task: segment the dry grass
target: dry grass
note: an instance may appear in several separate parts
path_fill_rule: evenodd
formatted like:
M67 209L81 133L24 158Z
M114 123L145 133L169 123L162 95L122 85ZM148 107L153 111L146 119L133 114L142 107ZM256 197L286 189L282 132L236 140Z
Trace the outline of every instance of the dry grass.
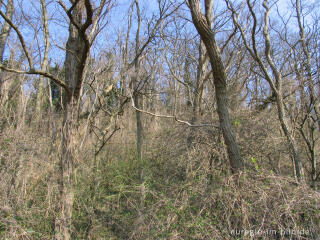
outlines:
M271 143L278 133L270 128L262 128L264 122L254 128L250 127L250 119L239 118L241 127L238 133L246 163L246 171L237 176L230 175L224 145L219 131L206 128L196 130L193 146L187 147L187 138L190 133L188 128L173 122L163 121L158 131L145 132L144 158L141 163L136 159L134 139L134 131L130 131L125 122L124 126L97 157L93 157L94 147L92 138L88 141L79 157L81 164L76 173L76 195L73 212L73 239L235 239L316 239L320 237L320 194L305 184L296 184L292 177L278 174L285 173L285 167L290 165L286 159L280 159L280 164L275 167L279 172L274 171L267 158L262 156L268 152L274 157L284 155L286 150L279 144L272 145L273 149L262 145ZM55 173L56 162L59 156L59 144L51 145L51 139L42 133L29 130L26 128L18 130L6 130L1 133L0 144L1 172L0 235L1 239L52 239L53 234L52 230L57 192ZM264 133L260 137L256 133L257 141L244 144L257 131ZM143 167L144 181L141 185L138 172Z

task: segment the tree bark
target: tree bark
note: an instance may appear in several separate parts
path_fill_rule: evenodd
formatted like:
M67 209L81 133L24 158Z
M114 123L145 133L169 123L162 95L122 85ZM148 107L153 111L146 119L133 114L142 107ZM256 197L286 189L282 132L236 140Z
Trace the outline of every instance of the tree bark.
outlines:
M198 32L206 47L209 57L214 79L214 83L216 94L217 107L219 118L221 128L223 133L224 139L226 145L232 172L236 172L243 169L243 161L241 156L239 147L236 141L235 136L232 130L230 120L228 108L227 87L227 78L225 70L219 48L215 40L215 37L211 29L208 14L205 16L202 14L200 2L199 0L188 0L188 5L190 9L192 15L192 19L195 26ZM205 0L206 12L212 7L212 0Z
M203 90L205 82L205 76L207 68L208 63L206 55L206 50L205 46L201 40L200 39L199 50L199 60L197 72L197 77L196 84L194 92L193 114L193 118L192 121L194 124L198 121L199 117L201 114L201 105L203 94Z
M194 87L193 102L193 107L191 123L196 125L198 121L201 113L201 106L203 91L204 83L204 79L206 72L207 66L208 64L206 56L206 49L201 39L200 38L199 51L199 55L197 71L197 77L196 82ZM195 137L196 132L196 128L191 128L190 134L187 139L187 143L188 147L191 147Z
M296 145L295 139L292 137L288 124L284 115L284 105L282 96L278 93L276 96L278 115L281 127L287 139L294 166L294 173L298 181L301 181L303 178L303 168L300 157L297 150Z
M72 101L65 104L63 121L62 134L62 141L61 139L62 147L61 158L59 164L59 174L58 178L59 192L58 214L60 214L56 222L56 240L69 240L71 236L72 212L74 197L73 181L74 175L74 150L72 134L76 130L75 121L76 116L75 111L77 105L76 101Z
M3 63L3 59L5 47L11 28L11 27L7 21L3 21L5 22L3 23L0 35L0 63ZM8 0L7 6L6 9L6 15L11 21L12 19L12 18L14 10L14 0ZM3 73L1 70L0 75L0 100L1 100L3 95L4 95L2 87L3 85ZM2 5L2 0L1 3Z
M45 50L43 58L41 65L41 71L47 71L48 63L48 57L50 45L49 33L48 24L48 19L46 5L45 0L40 0L42 11L43 31L45 47ZM45 93L44 84L44 78L43 76L39 76L39 80L37 96L36 103L36 116L38 117L38 121L42 119L42 112L44 97L45 96L44 91Z
M0 59L1 63L3 62L3 58L5 46L11 29L10 25L6 22L8 21L4 21L1 31L0 36ZM8 1L6 9L6 15L11 21L14 10L14 0L8 0Z
M71 239L72 210L74 198L74 173L76 156L75 158L76 147L74 138L78 129L77 130L78 103L80 96L85 68L90 49L90 44L86 30L92 23L92 18L93 10L90 0L70 1L73 5L73 10L67 12L70 20L69 31L69 37L66 46L65 73L65 83L70 87L70 92L65 91L63 102L64 114L62 126L62 135L61 144L62 148L61 157L59 165L59 198L58 213L59 215L56 224L56 240L67 240ZM86 18L83 24L83 14L84 8L86 11Z
M134 96L134 103L137 108L140 109L141 97L139 93L140 89L139 88L139 83L138 79L139 79L140 58L136 58L135 63L135 71L133 79ZM141 160L142 158L142 141L143 143L142 127L141 112L137 110L135 111L136 115L137 136L137 149L138 159ZM137 0L135 2L135 4L137 9L138 23L138 28L136 34L136 41L135 52L136 56L139 53L140 43L139 44L140 39L140 35L141 19L139 5ZM142 178L142 176L139 177Z

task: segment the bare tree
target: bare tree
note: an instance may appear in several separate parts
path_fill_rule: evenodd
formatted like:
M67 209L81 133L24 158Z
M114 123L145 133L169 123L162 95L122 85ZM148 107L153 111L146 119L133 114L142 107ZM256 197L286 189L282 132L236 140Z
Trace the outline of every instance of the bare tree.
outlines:
M205 0L205 15L202 13L200 1L198 0L188 0L187 2L191 12L193 22L202 40L206 47L210 60L214 82L219 119L224 138L227 148L231 169L234 172L241 170L243 167L243 161L241 156L239 147L237 143L231 126L228 108L227 87L227 78L225 68L222 59L221 55L220 50L216 42L214 34L211 28L210 19L212 19L211 13L210 9L213 8L213 0Z
M40 70L36 70L33 63L33 59L28 49L23 35L19 29L8 16L0 11L0 14L7 24L12 27L17 35L28 63L29 70L23 70L11 68L1 64L0 68L6 71L23 74L35 74L48 78L60 86L65 90L63 105L64 112L62 124L61 155L59 163L58 179L59 191L59 199L57 207L57 214L55 224L56 239L70 239L70 235L73 200L74 200L73 184L74 178L74 171L76 167L76 155L75 136L77 132L78 103L84 78L85 69L93 39L92 34L95 30L95 26L101 13L101 9L106 5L106 1L102 1L97 15L94 16L94 12L91 0L70 0L71 7L67 8L62 0L59 3L65 11L70 21L69 30L69 37L66 45L65 74L65 80L63 81L47 71L47 61L49 45L47 18L44 1L41 2L44 25L44 37L46 45L45 52L45 57ZM93 25L90 34L89 29Z
M278 118L282 129L287 139L288 144L294 164L294 169L295 175L299 181L303 179L303 169L300 157L298 151L296 142L292 134L292 131L289 126L288 119L286 118L285 109L282 85L283 87L283 79L281 71L282 68L277 66L274 60L273 56L271 52L271 40L269 31L270 25L270 8L267 0L263 1L262 5L265 10L263 19L264 23L263 29L262 33L264 41L264 57L266 60L266 64L263 60L258 50L257 41L257 37L258 19L251 3L250 0L246 1L251 17L253 21L253 26L251 30L251 41L252 47L250 46L243 27L239 24L238 19L238 15L229 0L226 0L227 6L232 12L233 20L235 25L239 30L244 44L246 48L249 52L252 58L259 66L262 72L264 77L267 81L274 96L277 107ZM271 68L271 72L267 70Z
M69 33L69 37L66 45L65 74L65 82L68 86L68 91L65 91L64 102L64 113L62 127L62 138L61 142L62 148L61 159L59 169L59 176L60 198L58 210L60 215L56 222L56 239L70 239L71 220L72 214L72 208L74 199L73 184L73 179L76 161L75 154L75 149L73 136L77 130L77 108L83 81L86 63L90 50L90 43L87 32L93 20L93 10L91 0L85 0L81 1L71 1L72 5L68 10L60 0L60 2L67 14L70 20Z

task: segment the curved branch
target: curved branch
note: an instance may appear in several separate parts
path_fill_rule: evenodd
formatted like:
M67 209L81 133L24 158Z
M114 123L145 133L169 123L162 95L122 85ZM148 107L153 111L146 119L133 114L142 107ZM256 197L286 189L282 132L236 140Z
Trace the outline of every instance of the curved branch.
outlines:
M33 67L33 64L32 59L27 49L24 38L22 34L16 25L1 11L0 10L0 14L3 19L13 28L18 36L20 43L22 46L24 52L27 58L30 69L34 68Z
M57 78L53 75L47 72L40 70L31 69L28 71L19 70L15 69L9 68L1 64L0 65L0 69L4 70L5 71L20 74L36 75L40 75L48 78L58 85L65 89L69 94L71 92L69 86L67 85L59 79Z

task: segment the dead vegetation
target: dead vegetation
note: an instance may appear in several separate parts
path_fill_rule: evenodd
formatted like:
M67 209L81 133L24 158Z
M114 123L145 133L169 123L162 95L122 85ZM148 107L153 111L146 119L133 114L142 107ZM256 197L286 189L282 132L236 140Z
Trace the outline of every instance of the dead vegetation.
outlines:
M186 137L189 133L186 127L173 121L161 121L161 130L148 132L145 146L143 162L139 162L135 153L134 133L125 128L120 130L96 158L88 158L93 151L94 146L89 142L80 159L81 163L75 176L75 201L73 209L72 239L258 239L317 239L320 235L320 194L305 184L297 184L293 177L283 175L286 171L286 159L281 159L275 171L263 156L254 155L260 147L262 139L242 145L255 132L261 130L261 139L266 129L257 127L246 130L246 126L251 126L249 119L243 119L239 116L242 131L247 131L247 135L243 134L239 139L246 165L245 171L238 175L231 175L228 169L227 158L219 130L199 129L191 147L187 145ZM54 235L53 229L55 216L55 205L57 188L55 176L55 163L49 146L51 139L40 132L34 132L27 128L20 130L3 131L1 137L1 239L52 239ZM283 151L281 142L272 146L272 155ZM144 183L140 184L139 167L143 167ZM271 138L276 138L280 131L275 131L266 135ZM124 147L120 145L119 141L127 142ZM261 155L269 149L261 149Z
M141 240L146 239L196 240L207 239L320 239L320 156L319 152L320 128L320 45L319 2L303 0L282 1L266 0L223 0L219 1L207 0L155 1L129 0L41 0L35 1L8 0L0 2L0 239L94 240L107 239Z

